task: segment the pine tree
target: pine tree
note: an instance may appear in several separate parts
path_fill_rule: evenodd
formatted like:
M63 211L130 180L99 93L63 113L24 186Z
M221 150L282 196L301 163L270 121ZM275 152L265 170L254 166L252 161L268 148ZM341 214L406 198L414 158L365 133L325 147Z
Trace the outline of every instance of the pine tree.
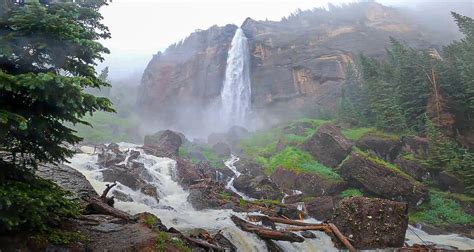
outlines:
M59 162L72 155L72 151L64 147L63 143L76 144L82 139L75 135L73 129L67 127L64 123L87 123L80 118L97 110L112 111L110 100L83 93L84 88L91 87L98 88L109 85L97 77L94 69L95 61L103 59L101 54L109 51L96 40L110 38L108 30L101 22L102 18L98 11L103 1L58 2L47 4L41 4L37 1L29 1L25 3L18 3L12 6L8 13L8 18L0 27L0 63L0 148L10 154L9 158L1 157L6 161L17 162L21 154L21 164L34 166L39 162Z

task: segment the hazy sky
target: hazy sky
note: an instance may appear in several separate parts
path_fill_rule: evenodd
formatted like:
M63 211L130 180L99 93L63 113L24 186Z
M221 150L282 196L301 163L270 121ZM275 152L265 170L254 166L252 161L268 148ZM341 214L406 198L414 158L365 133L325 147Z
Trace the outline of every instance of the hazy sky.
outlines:
M101 9L104 19L104 23L109 26L113 38L103 42L111 50L111 54L106 56L106 62L100 66L109 65L111 78L123 77L135 72L142 72L147 63L156 52L164 50L169 45L183 39L197 29L206 29L215 24L220 26L231 23L239 25L248 17L258 20L280 20L283 16L287 16L296 9L310 9L315 7L326 6L328 2L335 4L351 2L355 0L338 0L334 1L318 0L114 0L111 4ZM427 1L379 0L378 2L387 5L405 5L408 1L411 7L419 3L436 1Z

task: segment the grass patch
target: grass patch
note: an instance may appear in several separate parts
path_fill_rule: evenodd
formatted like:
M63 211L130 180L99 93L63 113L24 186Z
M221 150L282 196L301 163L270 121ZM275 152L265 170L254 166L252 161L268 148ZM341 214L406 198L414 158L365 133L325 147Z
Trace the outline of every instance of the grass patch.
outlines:
M358 140L366 134L370 132L376 132L376 129L374 128L367 128L363 127L365 128L358 128L346 129L342 131L342 134L347 138L351 140L356 141Z
M182 240L176 237L171 239L171 244L180 251L183 252L191 252L192 250L192 249L188 247L186 243Z
M93 116L87 116L82 120L89 122L93 127L79 124L71 127L77 131L77 135L83 138L85 142L92 143L128 142L136 143L140 143L142 139L137 132L137 130L139 123L139 117L133 113L131 113L125 117L122 117L115 113L111 113L99 111L93 114Z
M217 169L223 168L222 167L222 161L214 152L209 146L204 146L202 152L203 156L208 160L211 167Z
M474 224L474 217L464 212L460 206L459 203L454 200L449 198L444 194L440 192L434 191L430 191L430 198L429 202L423 205L420 210L414 213L410 214L410 222L415 223L424 223L436 225L457 224Z
M155 249L160 252L165 252L166 250L166 245L167 241L169 238L168 234L165 232L162 231L158 232L155 243Z
M343 191L340 195L342 198L346 198L353 197L363 196L363 193L358 189L354 188L350 188L348 189Z
M315 173L324 177L337 180L341 179L337 173L314 160L312 156L308 153L294 147L286 147L285 149L270 158L266 167L266 172L271 174L275 171L277 167L282 167L286 169L291 170L298 172L302 172Z
M144 221L144 224L148 226L150 229L154 229L153 228L157 222L157 217L156 217L152 215L148 215L148 217L147 215Z
M57 245L68 245L74 243L81 242L85 242L88 240L86 236L78 231L68 231L56 229L54 229L50 231L50 232L47 236L47 240L51 243Z
M225 191L221 191L220 193L219 191L219 195L222 199L227 200L231 200L231 194L229 192Z

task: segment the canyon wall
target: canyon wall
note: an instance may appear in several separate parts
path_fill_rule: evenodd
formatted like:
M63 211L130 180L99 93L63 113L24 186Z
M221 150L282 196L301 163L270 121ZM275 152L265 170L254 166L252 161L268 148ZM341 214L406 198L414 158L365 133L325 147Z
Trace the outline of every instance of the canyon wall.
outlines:
M257 21L247 18L241 26L249 42L251 57L252 109L259 122L274 123L302 116L319 116L335 113L345 80L345 68L354 56L360 53L381 58L385 55L392 37L415 48L424 49L439 47L430 37L429 32L414 24L406 22L397 10L374 3L356 3L340 7L333 7L328 10L320 9L309 11L300 11L278 22L272 21ZM182 129L191 122L195 127L204 126L220 119L206 116L218 105L225 72L227 52L236 29L235 24L222 27L213 26L207 30L193 33L181 43L171 46L163 53L155 55L144 72L138 104L146 116L170 124L164 126Z

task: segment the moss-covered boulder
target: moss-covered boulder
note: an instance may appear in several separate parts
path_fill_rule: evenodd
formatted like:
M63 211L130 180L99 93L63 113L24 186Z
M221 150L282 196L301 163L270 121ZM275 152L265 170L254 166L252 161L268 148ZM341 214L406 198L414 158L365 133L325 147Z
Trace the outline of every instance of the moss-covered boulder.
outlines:
M361 149L365 151L370 152L374 154L388 162L393 162L400 153L402 149L402 143L399 137L395 136L378 133L368 133L356 142L356 146Z
M429 180L431 179L431 175L426 164L426 163L421 160L408 158L401 156L403 157L398 157L394 162L401 170L416 179L420 181L424 181Z
M327 123L319 127L315 134L302 144L302 149L308 152L317 160L322 164L329 167L337 167L346 157L350 152L352 148L353 143L343 136L340 129L333 124Z
M287 190L298 190L309 196L315 196L332 195L337 194L344 190L347 184L341 179L337 179L326 177L316 173L302 172L297 172L293 170L289 170L279 166L271 176L271 179L281 188Z
M339 168L340 175L353 187L359 188L363 191L369 194L383 198L398 201L407 202L411 207L415 207L420 204L426 199L427 195L426 187L398 169L397 167L360 151L353 151L350 155L348 159L343 162Z
M408 209L406 203L397 202L383 199L360 197L352 197L343 200L335 207L333 216L331 222L335 224L342 233L351 240L353 246L358 249L368 249L387 248L392 247L396 248L404 245L406 230L408 226Z
M241 175L235 179L233 184L235 188L239 191L244 193L252 198L261 199L281 200L283 193L280 189L271 179L264 175L254 177L250 175Z

